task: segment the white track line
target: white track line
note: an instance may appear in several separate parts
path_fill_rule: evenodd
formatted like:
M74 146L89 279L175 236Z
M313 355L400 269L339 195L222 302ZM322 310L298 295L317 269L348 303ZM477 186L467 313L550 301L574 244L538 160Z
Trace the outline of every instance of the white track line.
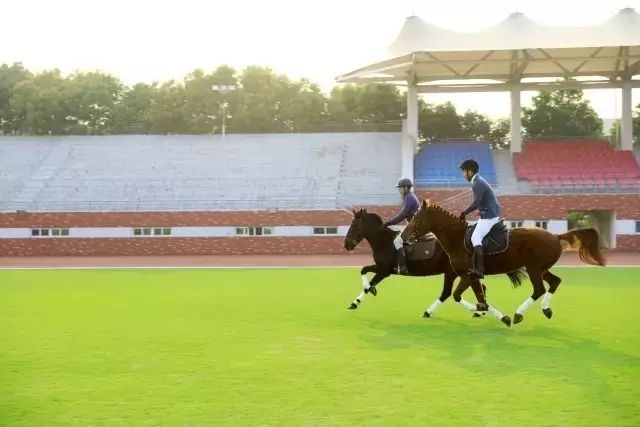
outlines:
M310 270L317 269L358 269L363 267L360 265L352 266L80 266L64 266L40 267L0 266L0 270L94 270L269 270L292 269ZM603 268L601 267L586 265L559 265L553 267L564 268ZM620 266L611 266L603 267L608 269L615 268L640 268L640 265L622 265Z

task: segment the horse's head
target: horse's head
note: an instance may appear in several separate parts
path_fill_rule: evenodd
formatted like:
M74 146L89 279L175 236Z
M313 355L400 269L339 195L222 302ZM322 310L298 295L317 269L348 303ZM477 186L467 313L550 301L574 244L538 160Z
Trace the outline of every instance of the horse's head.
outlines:
M410 243L414 242L419 237L432 232L436 232L443 227L454 225L465 226L464 221L435 204L425 200L422 203L420 208L413 218L403 231L401 235L404 241Z
M353 210L353 217L352 222L346 234L344 246L347 251L351 251L355 249L358 244L364 239L368 238L372 233L382 228L383 222L380 216L374 213L368 213L365 209Z

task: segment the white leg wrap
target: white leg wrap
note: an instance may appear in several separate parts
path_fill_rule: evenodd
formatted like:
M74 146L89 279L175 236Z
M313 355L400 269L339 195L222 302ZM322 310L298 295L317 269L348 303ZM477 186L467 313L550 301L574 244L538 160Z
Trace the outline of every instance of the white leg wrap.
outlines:
M357 306L358 305L364 300L365 296L366 295L364 291L360 293L354 302Z
M370 288L370 284L368 280L366 275L362 275L362 281L363 287L364 289L368 289Z
M522 315L530 308L530 306L534 304L536 302L530 297L526 300L517 308L516 313Z
M427 310L430 316L431 315L437 310L442 303L439 299L436 299L432 304Z
M503 316L503 314L492 306L489 306L488 310L496 319L501 320Z
M476 311L476 305L472 304L464 299L463 297L459 302L463 307L470 311Z
M553 295L552 293L548 292L543 296L542 305L542 309L545 309L550 307L550 302Z

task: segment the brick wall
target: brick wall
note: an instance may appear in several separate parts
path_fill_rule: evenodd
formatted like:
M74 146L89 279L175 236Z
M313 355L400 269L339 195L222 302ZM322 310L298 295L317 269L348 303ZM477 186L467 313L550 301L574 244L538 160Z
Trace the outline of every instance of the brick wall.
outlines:
M344 253L342 237L270 237L264 236L255 238L241 237L213 238L127 238L109 239L105 238L85 239L70 238L24 239L0 239L0 256L87 255L155 255L170 254L174 255L211 254L335 254ZM313 225L336 226L349 224L352 218L349 211L282 211L271 213L263 211L245 211L241 212L103 212L81 213L0 213L0 228L111 227L196 226L260 226ZM617 219L640 219L640 195L579 195L574 196L532 195L502 196L500 200L504 208L504 216L510 220L539 219L564 219L571 210L616 210ZM618 235L616 244L620 250L640 251L640 236L628 235ZM457 194L459 190L419 192L420 197L440 201ZM397 207L373 207L370 211L379 213L385 219L397 211ZM369 252L368 245L364 242L359 252Z
M618 235L616 238L616 242L617 250L621 251L636 252L640 252L640 235Z
M298 225L336 226L348 224L352 216L347 211L334 210L330 211L279 211L272 213L264 211L174 212L91 212L55 213L57 212L19 214L15 213L0 213L0 228L21 228L40 227L44 228L63 227L116 227L123 226L128 227L137 226L141 227L202 226L275 226Z
M594 195L518 195L500 196L499 200L503 209L503 216L510 220L519 220L534 219L538 220L565 219L570 211L591 210L609 210L616 211L616 219L640 220L640 194L596 194ZM419 190L418 194L421 199L428 198L437 202L462 192L458 190L431 190L425 191Z
M235 237L230 238L127 238L105 239L101 238L87 239L6 239L0 240L0 256L100 256L123 255L238 255L285 254L289 255L304 254L344 254L344 239L340 237L260 237L253 238ZM354 253L369 253L369 245L364 241Z

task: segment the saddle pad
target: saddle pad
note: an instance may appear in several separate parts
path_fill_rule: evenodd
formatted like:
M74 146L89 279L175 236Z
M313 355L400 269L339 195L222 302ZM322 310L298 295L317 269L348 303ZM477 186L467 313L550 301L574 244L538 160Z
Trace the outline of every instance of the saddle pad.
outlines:
M484 251L486 255L498 254L504 252L508 249L509 241L509 231L503 220L501 220L494 225L490 231L485 237L482 242ZM475 224L468 227L465 234L464 245L466 250L469 252L473 251L471 240L471 236L477 224Z
M437 239L431 234L418 239L413 245L405 244L405 250L408 261L416 261L429 260L434 256L437 242Z

